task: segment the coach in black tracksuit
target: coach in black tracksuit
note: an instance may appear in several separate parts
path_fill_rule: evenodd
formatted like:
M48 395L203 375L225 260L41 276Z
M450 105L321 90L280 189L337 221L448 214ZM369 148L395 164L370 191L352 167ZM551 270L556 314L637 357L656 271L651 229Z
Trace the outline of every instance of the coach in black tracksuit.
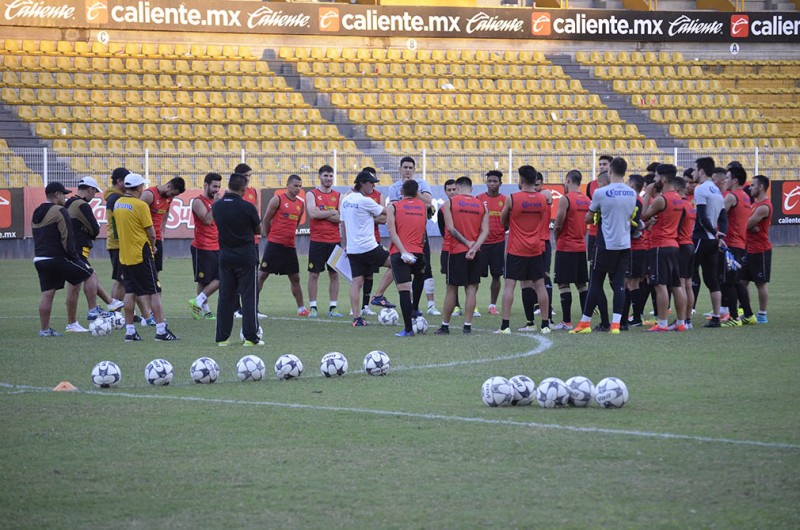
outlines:
M247 177L234 172L229 179L228 189L223 197L212 205L212 214L218 229L219 249L219 278L220 282L217 313L216 342L226 344L231 334L238 295L242 299L242 329L245 340L257 344L259 340L257 333L257 302L256 275L258 264L258 255L253 244L253 236L261 232L260 218L255 206L242 198L247 186Z

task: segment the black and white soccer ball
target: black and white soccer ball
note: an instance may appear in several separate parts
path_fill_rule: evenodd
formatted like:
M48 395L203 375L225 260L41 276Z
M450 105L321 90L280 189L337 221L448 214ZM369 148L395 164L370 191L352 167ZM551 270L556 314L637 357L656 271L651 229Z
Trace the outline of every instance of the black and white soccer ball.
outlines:
M426 319L422 316L418 316L412 320L412 328L415 334L425 334L428 329L428 323Z
M259 381L263 379L266 372L265 365L262 359L255 355L246 355L237 362L237 375L240 381Z
M118 386L121 380L121 371L117 364L111 361L101 361L95 365L91 373L91 380L95 387L100 388L112 388Z
M119 330L124 329L126 325L126 320L124 314L120 312L114 312L111 320L113 325L114 329Z
M290 354L282 354L277 360L274 366L274 370L277 378L285 380L293 379L299 377L303 373L304 367L302 362L296 355Z
M396 309L392 308L383 308L379 313L378 318L380 325L392 326L398 324L400 318L398 313Z
M569 405L576 407L587 407L595 396L595 387L591 380L583 376L574 376L565 381L570 395L568 401Z
M213 383L217 380L219 373L219 367L216 361L209 357L200 357L193 362L190 368L190 374L193 381L200 384L208 384Z
M535 398L535 382L527 376L523 375L518 375L510 378L509 381L511 384L514 391L514 396L511 404L515 406L523 406L530 405Z
M513 386L509 380L503 377L497 376L487 379L482 386L481 391L483 402L490 407L505 407L510 406L514 397L514 390Z
M542 380L536 390L536 400L541 408L553 408L568 405L569 391L564 381L558 378L551 377Z
M99 317L89 323L89 331L92 336L107 336L112 332L114 328L112 320L100 317Z
M348 369L348 362L345 356L339 352L331 352L324 355L320 363L320 372L326 377L333 377L345 375Z
M628 402L629 396L628 390L626 385L622 380L615 377L608 377L601 380L596 387L595 401L603 408L621 408Z
M156 386L164 386L168 385L173 381L174 373L173 367L169 361L162 359L156 359L148 363L144 371L144 376L147 383Z
M261 326L259 325L257 332L257 336L260 341L263 337L263 330ZM239 336L241 341L243 342L245 341L245 337L243 333L243 330L240 330L240 332Z
M378 350L374 350L366 354L363 363L364 370L368 375L377 376L387 375L390 370L390 360L388 356L385 352Z

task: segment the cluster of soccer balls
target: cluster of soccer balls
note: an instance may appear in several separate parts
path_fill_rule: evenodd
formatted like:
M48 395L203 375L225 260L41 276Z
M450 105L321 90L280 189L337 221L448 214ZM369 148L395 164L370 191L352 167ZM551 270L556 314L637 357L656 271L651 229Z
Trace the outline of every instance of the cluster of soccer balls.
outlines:
M118 386L122 378L122 372L118 365L112 361L101 361L94 366L91 375L92 383L98 388L113 388ZM156 359L147 364L144 371L145 382L155 386L168 386L174 379L174 369L171 363L164 359ZM213 383L218 379L220 372L219 364L211 357L200 357L193 362L189 371L194 383L205 384ZM239 381L262 381L266 375L266 366L263 360L255 355L246 355L237 362L236 370ZM274 373L279 380L288 380L300 377L305 369L302 362L295 354L282 354L274 364ZM347 359L341 352L331 352L324 355L320 362L320 372L326 377L340 377L346 374L349 367ZM383 351L376 350L368 352L363 361L364 372L373 376L382 376L388 374L391 367L389 356Z
M491 377L484 382L481 390L483 402L490 407L498 407L530 405L535 400L541 408L553 408L565 406L586 407L594 400L601 408L620 408L627 403L629 396L627 387L622 380L614 377L603 378L596 387L589 378L582 376L575 376L564 381L554 377L544 378L537 387L532 379L524 375L518 375L508 379L499 376Z
M120 312L115 312L109 317L98 317L89 323L89 331L92 336L107 336L114 330L124 329L126 324L124 315Z
M390 326L399 325L401 320L400 316L395 308L383 308L379 313L378 318L380 325ZM418 316L412 319L412 329L415 334L425 334L428 329L428 321L422 316Z

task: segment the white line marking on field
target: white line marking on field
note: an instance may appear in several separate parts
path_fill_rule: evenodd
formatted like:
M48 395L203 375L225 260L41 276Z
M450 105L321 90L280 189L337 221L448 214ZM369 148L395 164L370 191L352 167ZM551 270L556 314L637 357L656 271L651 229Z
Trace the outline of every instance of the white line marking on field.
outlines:
M800 449L800 445L776 442L768 442L753 440L740 440L679 434L593 427L581 427L565 425L474 417L455 416L345 407L313 405L264 401L253 401L181 396L171 396L151 394L138 394L122 392L108 392L93 390L85 390L77 393L94 396L146 399L233 405L276 407L294 409L318 411L343 412L414 419L431 420L517 427L549 429L574 432L607 434L660 439L762 447L780 449ZM0 382L0 387L27 391L50 392L49 388L18 385Z

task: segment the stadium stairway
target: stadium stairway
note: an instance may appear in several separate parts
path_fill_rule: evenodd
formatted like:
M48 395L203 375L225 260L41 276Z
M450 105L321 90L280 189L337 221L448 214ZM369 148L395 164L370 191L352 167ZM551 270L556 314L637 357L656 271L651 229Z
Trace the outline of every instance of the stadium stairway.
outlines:
M44 160L41 154L43 149L47 147L47 158L48 174L51 180L59 180L67 182L71 182L77 178L67 163L59 160L53 147L35 135L28 124L22 121L17 114L4 105L0 105L0 138L5 139L7 145L17 155L23 158L27 167L34 173L44 174Z
M603 103L611 110L616 110L620 118L629 124L636 125L640 133L647 138L655 140L659 149L686 148L685 144L670 136L667 127L653 122L646 113L630 105L630 99L614 92L611 82L596 78L589 69L580 65L571 54L546 54L546 58L555 65L561 66L565 74L580 81L581 85L591 93L598 95Z

